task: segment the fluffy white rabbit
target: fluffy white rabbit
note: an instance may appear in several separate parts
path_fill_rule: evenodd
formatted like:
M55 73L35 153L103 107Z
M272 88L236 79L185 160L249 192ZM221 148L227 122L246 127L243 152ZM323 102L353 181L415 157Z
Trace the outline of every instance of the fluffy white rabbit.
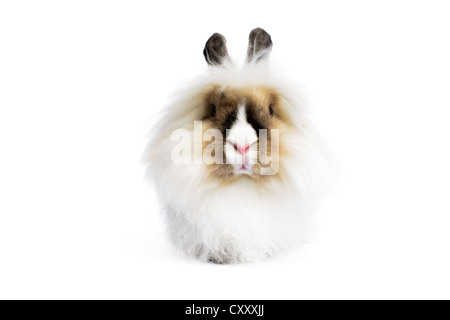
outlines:
M296 88L271 73L268 63L272 42L270 35L260 27L250 32L246 63L242 66L236 66L229 57L225 38L220 34L214 33L205 44L204 55L209 67L208 73L197 79L193 85L179 93L175 101L165 108L161 119L155 127L144 156L148 178L154 185L166 217L171 240L190 256L217 263L236 263L263 260L300 244L308 232L309 221L318 199L317 195L326 180L328 161L321 143L310 122L309 115Z

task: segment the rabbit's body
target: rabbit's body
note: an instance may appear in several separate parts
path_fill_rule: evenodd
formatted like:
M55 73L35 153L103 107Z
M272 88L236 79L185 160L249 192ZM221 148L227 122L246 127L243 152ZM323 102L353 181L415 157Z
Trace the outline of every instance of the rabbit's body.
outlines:
M271 74L265 62L272 44L269 36L261 29L256 29L250 34L249 61L243 68L238 68L231 63L226 50L224 38L216 33L208 42L205 49L205 58L211 65L210 73L179 94L175 102L167 108L147 149L146 159L149 179L155 184L163 208L166 214L171 239L189 255L208 261L223 263L245 262L265 259L298 244L305 235L309 218L315 203L315 197L326 161L309 121L309 117L297 92ZM174 138L174 132L181 129L191 137L187 144L191 148L183 149L183 161L175 163L174 159L179 141ZM268 140L267 155L271 163L263 163L261 154L263 134L266 129ZM216 148L212 155L224 163L205 163L204 158L209 146ZM204 139L211 128L220 134L214 139ZM255 32L265 40L265 44L255 40ZM242 163L233 163L237 159L242 159Z

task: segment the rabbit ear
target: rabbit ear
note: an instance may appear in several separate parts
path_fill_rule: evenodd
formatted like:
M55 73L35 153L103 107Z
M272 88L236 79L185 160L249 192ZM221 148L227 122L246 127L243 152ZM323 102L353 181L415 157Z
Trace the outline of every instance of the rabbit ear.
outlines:
M226 40L224 36L218 33L214 33L208 40L205 45L203 53L205 57L206 61L209 65L220 65L227 61L230 61L226 44Z
M266 31L261 28L255 28L250 32L249 37L249 41L247 55L247 63L264 61L268 59L272 50L272 42L271 37Z

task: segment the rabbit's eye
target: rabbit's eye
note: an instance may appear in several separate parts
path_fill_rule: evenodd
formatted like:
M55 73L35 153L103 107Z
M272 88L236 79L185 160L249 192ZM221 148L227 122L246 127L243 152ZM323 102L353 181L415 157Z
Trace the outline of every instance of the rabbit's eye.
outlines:
M213 104L211 104L210 107L210 111L211 117L214 117L216 114L216 106Z
M273 111L272 105L269 105L269 112L272 117L273 115L274 112Z

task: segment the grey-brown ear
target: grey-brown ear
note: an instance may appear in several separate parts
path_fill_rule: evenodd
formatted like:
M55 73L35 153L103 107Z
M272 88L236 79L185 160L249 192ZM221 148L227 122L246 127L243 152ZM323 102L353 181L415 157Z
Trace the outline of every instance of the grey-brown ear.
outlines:
M272 42L271 37L266 31L261 28L255 28L250 32L249 37L249 41L247 55L247 62L249 63L254 62L258 62L263 61L268 59L272 50Z
M220 65L227 61L230 61L226 44L226 40L224 36L218 33L214 33L208 40L205 45L203 53L206 61L209 65Z

